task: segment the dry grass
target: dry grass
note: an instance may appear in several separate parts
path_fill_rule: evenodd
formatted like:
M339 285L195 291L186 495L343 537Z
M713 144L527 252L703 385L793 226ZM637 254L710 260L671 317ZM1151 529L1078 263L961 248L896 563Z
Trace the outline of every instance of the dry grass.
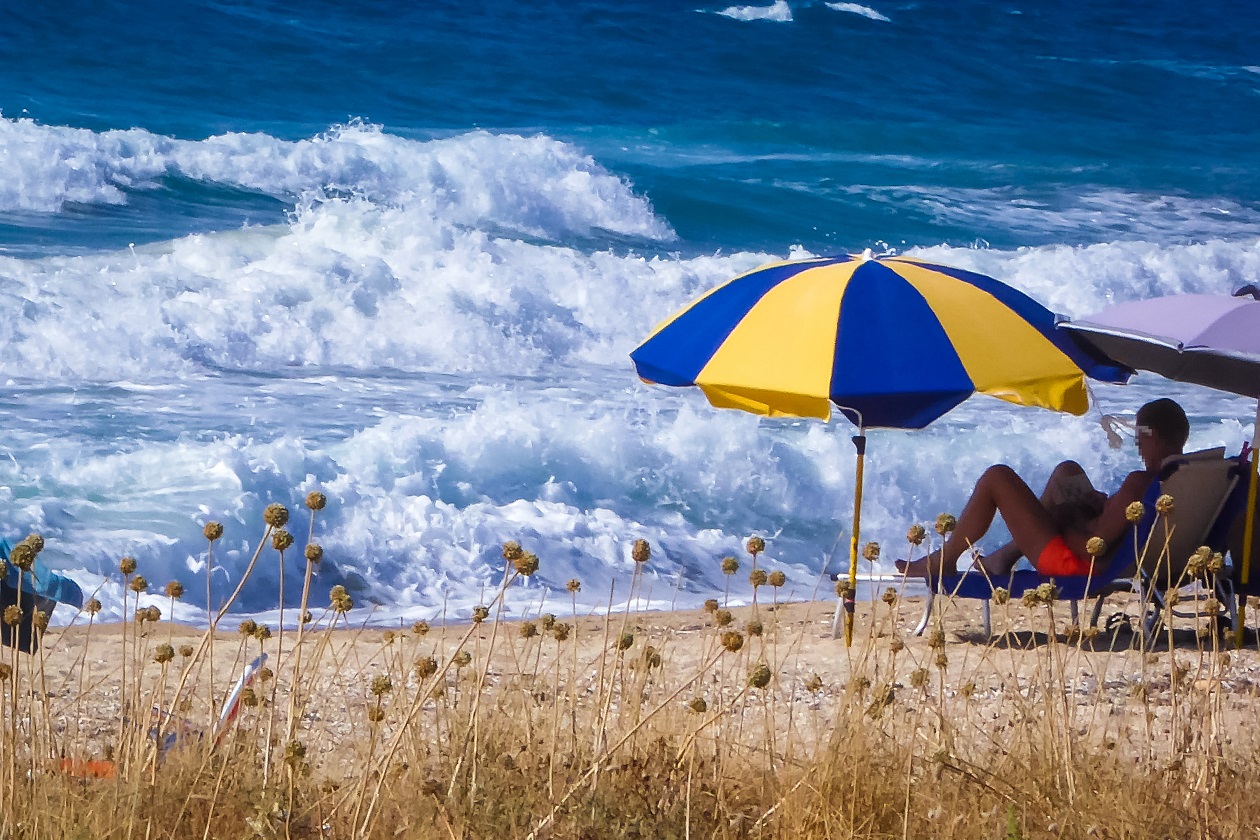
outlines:
M1155 652L1134 651L1126 621L1098 637L1066 627L1061 603L1007 604L995 617L1009 632L993 640L980 639L972 606L948 603L934 630L921 640L906 636L917 606L898 597L861 606L854 648L830 639L830 603L774 603L720 611L501 620L499 597L538 561L509 543L502 586L477 623L380 631L347 626L341 592L296 633L247 626L199 634L163 621L51 630L35 658L3 651L12 673L1 684L0 838L608 837L1253 837L1248 805L1260 792L1260 762L1253 737L1260 659L1255 650L1217 651L1212 617L1184 620ZM218 740L210 734L228 688L260 651L269 654L270 679L256 679L237 720ZM64 759L111 759L113 778L84 778L84 767L68 773ZM183 724L153 720L152 708L174 709L191 730L166 751L156 745ZM261 544L270 563L281 522L271 521ZM652 562L637 546L632 592Z

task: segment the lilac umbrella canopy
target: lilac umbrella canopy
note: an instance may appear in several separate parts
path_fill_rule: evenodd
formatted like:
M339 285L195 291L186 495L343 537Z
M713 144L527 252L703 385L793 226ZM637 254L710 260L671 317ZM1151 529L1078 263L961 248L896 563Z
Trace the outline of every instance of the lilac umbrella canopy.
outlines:
M1173 380L1191 383L1254 398L1260 398L1260 303L1255 286L1246 286L1235 292L1235 296L1184 294L1118 304L1082 319L1061 323L1061 327L1113 359L1135 369L1154 372Z

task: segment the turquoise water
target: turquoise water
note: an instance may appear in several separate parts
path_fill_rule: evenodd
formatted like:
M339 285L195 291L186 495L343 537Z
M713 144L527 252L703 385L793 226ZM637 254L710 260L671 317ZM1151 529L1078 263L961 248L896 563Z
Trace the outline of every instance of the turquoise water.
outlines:
M654 324L704 289L761 262L797 254L893 249L988 273L1073 316L1122 300L1186 291L1223 292L1260 274L1260 68L1254 54L1260 11L1241 4L778 3L746 6L625 3L84 3L10 9L0 39L0 356L8 430L0 463L5 532L43 531L52 563L95 589L122 553L136 554L151 581L177 576L201 593L200 522L224 519L230 542L215 587L235 581L264 504L323 488L333 502L316 530L328 553L320 587L345 582L381 619L477 604L502 540L516 536L539 550L544 571L522 598L536 604L577 574L594 604L627 568L629 540L643 535L658 547L655 602L700 600L725 584L713 561L758 531L804 595L823 568L852 498L852 451L844 424L768 421L710 409L697 396L641 386L625 357ZM1095 423L975 400L922 434L873 437L865 530L891 545L911 522L957 506L983 464L1005 459L1036 479L1061 452L1112 479L1131 466L1132 453L1109 451ZM1190 406L1198 443L1238 445L1249 434L1253 405L1149 378L1096 392L1100 407L1122 412L1169 390ZM265 575L244 600L252 612L276 605Z

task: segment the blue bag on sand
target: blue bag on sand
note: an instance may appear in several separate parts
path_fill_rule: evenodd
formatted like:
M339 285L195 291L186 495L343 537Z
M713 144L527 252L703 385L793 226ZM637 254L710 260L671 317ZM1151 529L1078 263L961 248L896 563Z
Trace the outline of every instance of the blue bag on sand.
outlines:
M58 602L81 609L83 605L83 592L73 580L53 572L37 558L30 572L23 572L8 562L10 543L0 538L0 558L4 563L4 575L0 582L0 614L10 606L21 606L22 620L15 627L0 621L0 643L33 654L38 648L38 634L34 633L33 620L34 609L38 609L50 614Z

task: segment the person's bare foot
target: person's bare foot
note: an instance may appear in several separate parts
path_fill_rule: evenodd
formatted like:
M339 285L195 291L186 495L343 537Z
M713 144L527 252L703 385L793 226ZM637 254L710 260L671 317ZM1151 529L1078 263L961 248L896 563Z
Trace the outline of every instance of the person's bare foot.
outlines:
M939 559L931 556L912 561L900 560L895 560L894 564L898 571L909 577L928 577L942 574L947 575L957 574L956 564L952 564L943 568Z

